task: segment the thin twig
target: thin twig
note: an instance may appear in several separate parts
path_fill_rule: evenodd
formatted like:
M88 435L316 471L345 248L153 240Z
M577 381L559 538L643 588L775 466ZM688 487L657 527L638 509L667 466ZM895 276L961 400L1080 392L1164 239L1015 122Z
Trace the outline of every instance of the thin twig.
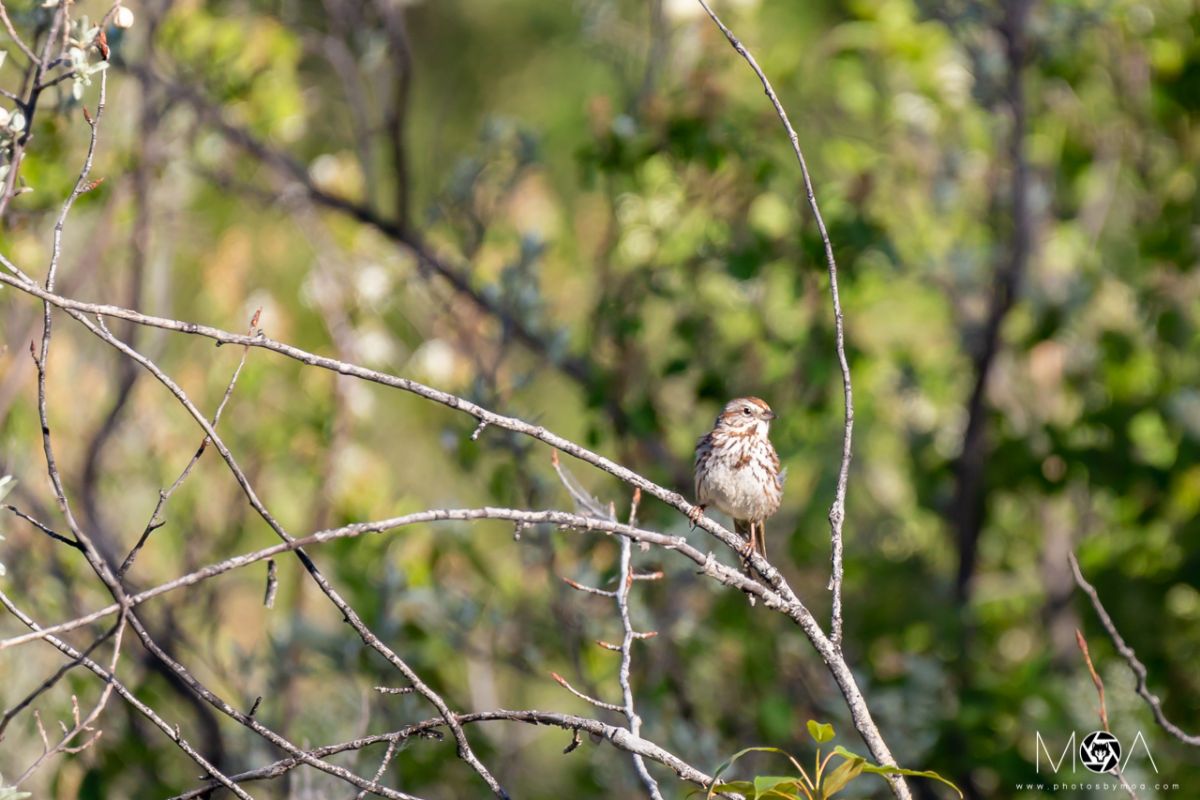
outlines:
M500 709L460 715L459 722L463 725L497 721L550 726L572 731L583 731L599 740L607 741L620 750L637 754L666 766L683 780L705 788L711 785L714 779L653 742L633 736L627 729L590 718L556 712ZM409 739L430 735L446 724L441 718L430 718L394 732L370 735L359 739L310 749L309 754L317 758L324 758L338 753L360 750L371 745L393 741L403 743ZM282 775L301 764L296 758L284 758L265 766L232 776L232 780L240 782L270 779ZM170 800L194 800L214 788L210 785L191 790Z
M500 520L528 525L549 524L565 530L587 531L625 537L678 552L703 568L705 574L722 583L743 591L756 592L768 607L781 608L784 600L755 581L748 579L741 571L715 561L710 554L691 546L683 537L667 535L618 523L607 522L564 512L485 507L473 509L434 509L383 520L353 524L320 532L221 561L125 598L130 609L173 590L197 584L216 576L277 555L333 540L381 533L412 525L442 521ZM63 633L97 621L117 612L121 606L115 603L76 619L48 627L39 633L32 633L0 640L0 651L41 638L46 634Z
M38 57L34 51L24 41L18 34L13 25L8 15L7 11L3 2L0 2L0 19L10 37L29 60L31 64L39 61Z
M13 718L26 708L38 697L56 685L61 678L81 663L81 659L72 659L60 667L41 684L24 698L6 711L0 721L0 741L3 740L5 730ZM96 638L82 653L81 658L88 656L117 632L121 625L120 620L107 631Z
M581 584L567 577L561 577L562 581L574 589L578 591L608 598L616 598L616 591L604 590Z
M1088 596L1101 624L1119 653L1124 659L1136 677L1135 691L1151 708L1155 719L1162 728L1175 738L1188 745L1200 747L1200 736L1186 733L1168 719L1163 711L1160 698L1149 691L1147 684L1148 670L1138 658L1135 652L1124 640L1103 605L1094 586L1088 582L1082 573L1077 559L1072 552L1068 558L1077 585Z
M12 786L17 787L30 776L51 757L59 753L77 753L90 746L99 738L101 732L94 729L93 724L107 705L114 688L112 683L108 683L102 691L100 697L89 714L81 720L76 698L72 695L73 707L73 727L65 731L60 741L48 749L13 782ZM120 656L122 640L128 617L122 613L111 632L113 639L113 651L108 668L108 673L114 676ZM75 746L71 744L74 739L84 733L93 733L91 737L81 745ZM72 659L72 664L78 664L83 657Z
M1099 716L1104 730L1110 732L1110 728L1107 713L1103 683L1093 665L1086 641L1081 631L1077 628L1075 632L1077 644L1083 656L1091 678L1097 690L1099 698Z
M1077 644L1082 654L1092 680L1097 690L1099 698L1099 715L1104 731L1110 732L1105 700L1105 695L1103 683L1095 668L1091 659L1087 644L1080 630L1075 629ZM1133 800L1138 800L1138 796L1126 779L1120 767L1119 760L1109 773L1118 779L1122 787Z
M122 563L117 573L121 578L127 573L151 534L166 523L160 514L166 503L185 481L201 458L210 442L206 435L190 460L172 484L167 488L159 492L159 498L141 535ZM211 421L212 427L216 427L227 404L246 362L249 350L249 346L243 346L239 362L230 379ZM253 336L259 323L262 309L258 308L255 312L250 322L248 334Z
M51 538L76 549L81 549L81 545L77 542L55 531L49 527L11 504L3 504L0 508L7 510L29 523Z
M394 739L389 741L385 753L377 770L372 779L375 783L379 782L397 751L398 744L398 740ZM363 800L368 792L364 789L356 794L355 800Z
M133 707L167 735L177 746L218 783L226 787L241 800L254 800L251 796L239 787L232 780L204 758L181 734L178 726L171 726L149 706L141 701L108 671L94 660L88 658L65 642L52 635L45 635L45 640L70 658L76 660L103 680L113 686L115 691ZM42 632L40 626L13 604L4 592L0 590L0 603L24 624L36 632Z
M631 734L640 737L642 719L636 712L630 676L632 659L632 645L637 635L632 625L629 604L629 595L633 584L632 545L631 540L623 536L620 540L620 567L618 577L619 582L615 598L624 634L619 650L620 660L618 679L623 699L623 709ZM639 778L653 800L663 800L658 784L650 774L642 757L635 753L632 758ZM637 513L641 497L640 490L635 489L629 516L629 527L636 527Z
M838 286L838 270L831 241L818 205L806 160L800 147L798 137L786 112L767 77L752 55L715 13L704 0L697 0L729 42L748 64L758 77L786 132L799 165L808 201L823 243L830 283L830 292L834 315L836 352L842 378L845 410L842 452L834 500L829 512L831 531L831 577L828 587L832 594L832 605L830 641L840 650L842 639L843 528L848 477L852 454L852 440L854 417L853 396L850 370L845 351L844 321Z
M841 654L843 630L842 586L843 580L843 530L849 470L851 464L854 415L852 384L849 366L845 351L844 319L838 286L838 271L831 240L819 208L808 167L796 133L784 108L766 75L751 54L704 0L697 0L731 45L752 69L759 79L786 132L800 168L807 199L823 243L830 283L830 292L834 315L836 352L843 382L844 410L843 446L834 500L829 511L831 535L831 574L828 588L832 594L829 642L838 662L827 660L851 709L852 718L874 756L882 765L896 766L896 761L878 731L856 686L850 686L853 680ZM889 785L899 800L909 800L911 793L902 776L888 776Z
M598 708L624 713L624 709L622 706L604 701L591 696L576 689L564 678L555 672L551 672L550 675L559 685L578 698Z

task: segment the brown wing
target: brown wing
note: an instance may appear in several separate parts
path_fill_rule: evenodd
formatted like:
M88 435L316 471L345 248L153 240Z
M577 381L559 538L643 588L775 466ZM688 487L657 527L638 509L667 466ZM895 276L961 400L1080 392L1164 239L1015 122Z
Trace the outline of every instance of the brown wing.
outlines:
M784 480L786 476L786 470L781 470L781 463L778 455L772 444L768 440L767 445L769 456L771 472L779 489L783 488Z
M711 433L704 435L698 440L695 451L694 492L695 501L699 504L704 504L700 494L700 477L707 468L707 463L712 451Z

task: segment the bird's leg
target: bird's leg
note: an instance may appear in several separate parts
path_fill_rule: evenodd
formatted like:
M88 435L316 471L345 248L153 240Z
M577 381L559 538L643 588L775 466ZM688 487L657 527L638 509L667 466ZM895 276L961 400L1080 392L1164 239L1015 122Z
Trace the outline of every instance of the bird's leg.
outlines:
M734 519L735 532L741 536L742 540L735 549L741 557L743 573L752 580L754 579L753 569L750 560L755 549L754 545L755 529L756 522L751 521ZM747 596L751 607L756 604L755 596L747 591Z
M694 530L707 507L705 504L695 504L692 508L688 515L691 525L691 529Z
M750 557L756 550L755 544L756 538L755 529L756 523L750 521L749 527L740 549L740 553L748 570Z

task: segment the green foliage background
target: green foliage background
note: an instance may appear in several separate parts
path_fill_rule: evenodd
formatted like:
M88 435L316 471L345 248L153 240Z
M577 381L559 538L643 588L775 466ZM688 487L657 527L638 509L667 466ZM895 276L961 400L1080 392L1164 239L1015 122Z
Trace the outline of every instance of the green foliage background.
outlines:
M68 225L61 287L69 294L240 331L260 306L269 336L430 383L583 442L660 482L689 491L691 448L726 398L755 393L780 413L772 435L789 473L784 508L767 526L773 559L822 620L828 617L828 510L838 463L842 409L823 256L787 140L751 72L689 2L400 2L411 52L411 92L404 121L409 181L401 193L382 111L399 84L382 15L302 0L133 6L139 23L111 41L115 52L95 174L107 181L81 200ZM1005 321L989 390L986 518L969 599L956 600L957 542L946 520L986 310L1012 238L1005 61L996 8L975 2L742 0L717 6L772 79L800 134L838 258L858 419L846 525L846 651L884 736L903 766L946 774L976 797L1035 797L1037 732L1058 755L1069 734L1099 728L1095 692L1073 639L1079 626L1105 683L1112 728L1125 743L1141 730L1159 768L1136 756L1127 771L1143 797L1190 797L1200 790L1200 757L1159 730L1064 566L1073 548L1178 725L1200 730L1199 206L1200 13L1189 0L1058 0L1033 6L1025 81L1033 250L1018 302ZM591 693L615 698L617 659L591 642L615 637L619 621L604 601L573 593L558 576L600 585L616 572L615 543L583 534L450 522L321 546L316 560L367 621L457 707L591 710L547 678L554 670ZM491 429L471 442L474 420L390 389L347 381L254 351L219 428L272 511L294 533L433 507L569 508L543 447ZM635 588L635 622L661 635L637 645L634 678L647 736L706 770L750 744L806 752L805 720L828 720L858 752L841 698L800 631L661 552L636 556L668 578ZM155 601L145 612L202 680L244 707L263 695L258 717L297 742L326 743L432 716L420 701L371 690L394 679L288 560L274 611L262 608L262 569L238 572ZM158 384L139 377L101 450L86 521L123 554L200 439L196 428ZM172 502L130 578L140 588L274 540L210 453ZM159 797L194 786L196 766L114 699L95 747L55 762L27 785L38 797ZM496 726L469 731L483 758L520 798L635 796L628 760L603 743L563 756L564 732ZM55 519L45 480L27 341L40 330L40 307L9 289L0 291L0 472L20 480L11 501ZM63 318L50 365L51 416L68 486L76 492L124 374L117 356ZM0 234L4 254L42 275L55 214L81 163L87 131L69 94L39 114L23 177L35 190L16 199ZM81 559L5 516L2 589L46 624L106 602ZM234 141L194 98L225 122L294 159L315 186L395 222L403 197L412 230L527 336L452 290L381 227L309 201L288 172ZM262 741L232 724L213 729L128 642L123 678L236 772L276 757ZM145 330L136 338L206 410L215 409L239 352ZM483 786L445 742L415 741L400 753L388 779L426 798L482 797ZM31 646L0 653L0 703L9 707L59 665L55 651ZM0 774L19 773L41 751L32 717L21 716L0 743ZM37 706L49 721L100 689L78 670ZM320 797L331 788L314 772L253 788L263 796ZM628 506L628 492L606 475L575 469L598 496ZM647 501L643 524L684 534L679 514ZM38 25L37 4L9 2L17 27ZM354 81L328 56L340 40ZM20 79L13 47L0 86ZM370 774L381 751L346 763ZM686 791L653 766L671 797Z

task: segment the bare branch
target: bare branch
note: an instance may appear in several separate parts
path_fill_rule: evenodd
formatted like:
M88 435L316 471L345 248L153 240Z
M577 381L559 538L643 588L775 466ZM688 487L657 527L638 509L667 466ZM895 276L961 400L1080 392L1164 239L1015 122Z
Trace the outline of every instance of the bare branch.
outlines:
M1105 699L1103 682L1096 671L1092 662L1086 641L1080 630L1075 629L1077 644L1083 656L1091 678L1097 690L1099 698L1099 715L1104 731L1110 731Z
M613 591L603 590L581 584L567 577L561 577L562 581L578 591L608 598L615 598L616 592Z
M11 504L2 504L0 508L7 510L24 520L28 522L43 533L53 539L76 549L81 549L81 545L77 542L55 531L49 527Z
M642 720L636 712L633 691L630 678L633 640L640 637L634 630L631 620L629 604L629 595L633 584L632 545L628 538L622 537L620 541L620 567L618 575L619 582L615 597L624 634L619 650L621 659L618 676L623 699L623 711L628 723L630 734L640 736ZM653 800L663 800L658 784L648 771L642 756L635 754L633 758L635 769L642 783ZM635 489L629 516L629 526L635 526L641 497L641 489Z
M8 15L7 11L3 2L0 2L0 19L10 37L17 45L20 50L24 53L31 63L39 62L39 58L36 54L16 31Z
M583 731L594 737L608 742L618 749L638 755L666 766L683 780L706 788L711 785L714 779L652 742L632 735L627 729L589 718L568 714L530 710L498 710L459 715L459 722L464 725L495 721L501 721L552 726L572 731ZM316 758L323 758L339 753L357 750L376 744L393 741L402 743L409 739L433 734L446 723L440 718L431 718L391 733L376 734L345 742L311 749L307 753ZM242 782L276 778L301 764L296 758L286 758L257 769L231 776L234 781ZM196 788L170 800L192 800L212 790L211 786Z
M167 522L161 516L162 510L168 500L179 488L191 473L210 443L210 439L205 435L193 456L172 484L164 490L159 492L159 499L141 535L122 563L117 572L118 576L124 576L132 566L135 560L151 534ZM211 420L211 425L215 428L230 398L247 359L249 348L243 345L241 357ZM258 308L251 319L248 334L253 335L259 323L262 309Z
M388 531L411 525L439 521L503 520L527 525L550 524L565 530L587 531L621 536L678 552L703 568L705 574L720 582L740 590L754 592L770 607L781 607L783 600L760 584L747 578L741 571L716 562L711 555L694 548L683 537L671 536L618 523L606 522L565 512L484 507L475 509L434 509L373 522L357 523L316 533L216 563L152 588L127 597L126 604L131 608L175 589L191 586L216 576L277 555L320 543ZM117 612L121 606L115 603L74 620L49 627L37 632L0 640L0 651L53 634L63 633L97 621Z
M44 763L50 758L60 753L77 753L88 747L98 739L101 733L92 726L107 705L114 688L112 683L108 683L102 691L100 697L93 708L84 719L80 718L77 696L72 695L73 715L74 726L68 730L63 725L64 733L59 742L49 748L14 781L13 786L18 786L27 779ZM122 640L128 616L122 613L113 629L113 652L107 671L114 676L120 656ZM73 746L71 742L84 733L93 734L81 745ZM80 657L72 660L72 666L80 662Z
M178 726L173 727L159 716L154 710L134 696L131 691L100 665L63 641L52 635L41 637L69 657L76 660L103 680L112 685L115 691L133 707L161 730L186 754L217 782L229 789L236 796L242 800L254 800L250 796L202 756L180 733ZM27 615L15 606L4 592L0 590L0 603L24 624L36 632L41 632L41 628Z
M1148 671L1135 652L1124 640L1103 605L1094 586L1088 582L1082 573L1077 559L1072 552L1068 557L1077 586L1088 596L1100 622L1119 653L1129 666L1136 679L1135 692L1144 699L1151 708L1156 721L1169 734L1185 744L1200 747L1200 736L1186 733L1168 719L1163 711L1160 698L1149 691L1147 684Z
M842 639L843 528L848 477L852 454L852 439L854 418L853 395L850 371L845 351L844 321L838 286L838 271L831 241L818 205L806 160L800 147L798 137L769 80L752 55L720 19L704 0L697 0L736 51L741 55L758 77L786 132L799 165L808 201L823 243L830 282L830 291L834 314L836 353L842 376L845 411L842 452L834 500L829 512L831 531L831 577L828 587L832 594L832 605L830 642L840 651ZM894 764L890 754L876 753L882 764ZM899 777L890 779L894 786L905 782Z
M1075 629L1077 644L1082 654L1092 680L1097 690L1099 698L1099 715L1104 731L1110 731L1105 701L1104 685L1092 662L1086 641L1080 630ZM1125 778L1118 762L1109 773L1118 779L1122 787L1134 800L1138 800L1138 796Z
M598 708L619 712L625 711L622 706L597 699L574 688L566 679L554 672L550 672L551 676L555 681L569 692L578 698Z
M372 779L375 782L379 782L397 751L398 744L397 740L391 740L388 743L384 756L381 761L380 765ZM368 792L364 789L356 795L355 800L363 800Z

